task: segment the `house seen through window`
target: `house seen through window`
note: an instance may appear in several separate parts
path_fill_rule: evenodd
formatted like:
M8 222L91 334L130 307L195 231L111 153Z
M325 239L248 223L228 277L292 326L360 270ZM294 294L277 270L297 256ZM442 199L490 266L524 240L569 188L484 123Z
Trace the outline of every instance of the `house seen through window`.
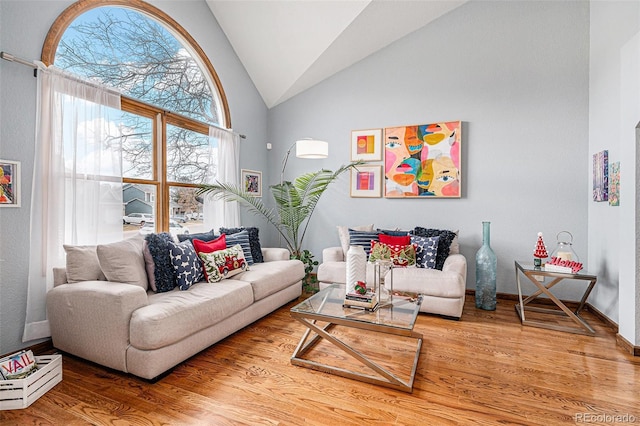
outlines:
M138 10L131 7L103 6L104 2L88 0L85 12L71 18L57 45L52 48L54 65L69 72L120 90L123 95L122 109L110 123L107 143L115 141L122 143L123 195L123 223L125 235L138 232L169 231L173 233L198 232L202 230L203 207L202 200L195 196L195 187L215 174L217 147L208 135L209 125L228 126L228 110L223 92L211 65L185 31L170 22L170 17L154 16L158 10Z

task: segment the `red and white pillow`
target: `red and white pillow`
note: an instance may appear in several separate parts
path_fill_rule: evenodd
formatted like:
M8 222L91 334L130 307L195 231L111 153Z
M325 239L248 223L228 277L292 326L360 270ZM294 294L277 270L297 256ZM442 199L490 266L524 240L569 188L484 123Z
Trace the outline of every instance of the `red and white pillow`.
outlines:
M395 267L401 267L416 266L416 245L411 243L407 244L389 244L377 241L371 241L371 253L369 257L369 262L374 262L377 260L391 260Z
M219 250L208 253L199 252L199 256L202 261L206 278L209 283L213 283L221 281L222 279L229 278L242 272L248 269L249 267L244 255L241 245L237 244L229 248L223 250Z

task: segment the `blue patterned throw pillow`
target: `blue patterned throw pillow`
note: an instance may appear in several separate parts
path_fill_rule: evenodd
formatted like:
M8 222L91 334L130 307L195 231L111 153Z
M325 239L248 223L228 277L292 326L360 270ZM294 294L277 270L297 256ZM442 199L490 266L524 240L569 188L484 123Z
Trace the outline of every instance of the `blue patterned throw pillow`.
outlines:
M442 270L446 259L449 256L450 248L452 242L456 236L456 233L448 230L443 230L419 227L415 227L415 228L411 235L426 237L432 237L439 236L438 250L435 269Z
M189 234L178 234L177 237L179 242L182 242L188 240L192 241L196 239L207 242L211 241L215 239L220 236L215 234L213 230L201 233Z
M411 243L416 244L416 266L420 268L434 269L436 265L437 252L438 248L439 236L431 237L411 236Z
M349 245L358 245L363 246L368 258L371 251L371 241L379 241L378 232L374 231L373 232L367 231L360 231L349 229Z
M194 284L204 279L204 276L201 263L191 241L187 241L177 244L169 241L169 251L176 278L176 283L180 290L188 290Z
M254 260L252 256L249 237L249 234L247 230L242 231L237 233L231 234L226 234L226 247L230 248L238 244L242 247L245 259L248 265L254 265Z
M264 261L262 254L260 242L259 237L259 229L256 227L250 227L228 228L220 227L219 232L226 235L235 234L241 232L245 230L248 232L251 254L253 259L253 263L263 263Z
M383 229L377 229L378 233L380 233L392 236L405 236L410 234L410 231L401 230L393 229L395 230Z

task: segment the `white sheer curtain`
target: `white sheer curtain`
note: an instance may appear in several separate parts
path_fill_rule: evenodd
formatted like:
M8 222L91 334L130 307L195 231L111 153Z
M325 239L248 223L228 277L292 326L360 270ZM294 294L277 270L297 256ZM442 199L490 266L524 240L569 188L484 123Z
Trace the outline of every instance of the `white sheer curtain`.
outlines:
M214 183L217 181L223 183L237 185L239 184L239 135L229 131L210 126L209 131L210 142L212 146L212 153L215 149L214 147L217 143L217 162L215 158L213 161L217 166L214 171L211 166L207 183ZM240 226L240 220L239 207L237 202L224 201L217 197L205 196L204 203L204 223L207 229L211 228L216 231L221 227L236 227Z
M109 110L120 109L120 95L112 90L69 76L54 68L40 65L38 72L38 88L33 185L31 207L30 254L26 318L23 338L24 342L50 336L45 304L46 294L53 284L52 268L66 265L63 244L93 245L122 239L122 172L120 139L116 136L110 139L109 134L118 135L114 128L110 133Z

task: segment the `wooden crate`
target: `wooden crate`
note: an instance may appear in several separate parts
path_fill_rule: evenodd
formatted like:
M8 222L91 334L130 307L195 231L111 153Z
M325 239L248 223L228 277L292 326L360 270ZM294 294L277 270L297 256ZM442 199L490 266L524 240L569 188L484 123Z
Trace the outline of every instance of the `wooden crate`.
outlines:
M9 380L0 380L0 410L22 409L27 407L62 380L62 355L48 355L44 356L35 356L38 369L36 372L23 379Z

